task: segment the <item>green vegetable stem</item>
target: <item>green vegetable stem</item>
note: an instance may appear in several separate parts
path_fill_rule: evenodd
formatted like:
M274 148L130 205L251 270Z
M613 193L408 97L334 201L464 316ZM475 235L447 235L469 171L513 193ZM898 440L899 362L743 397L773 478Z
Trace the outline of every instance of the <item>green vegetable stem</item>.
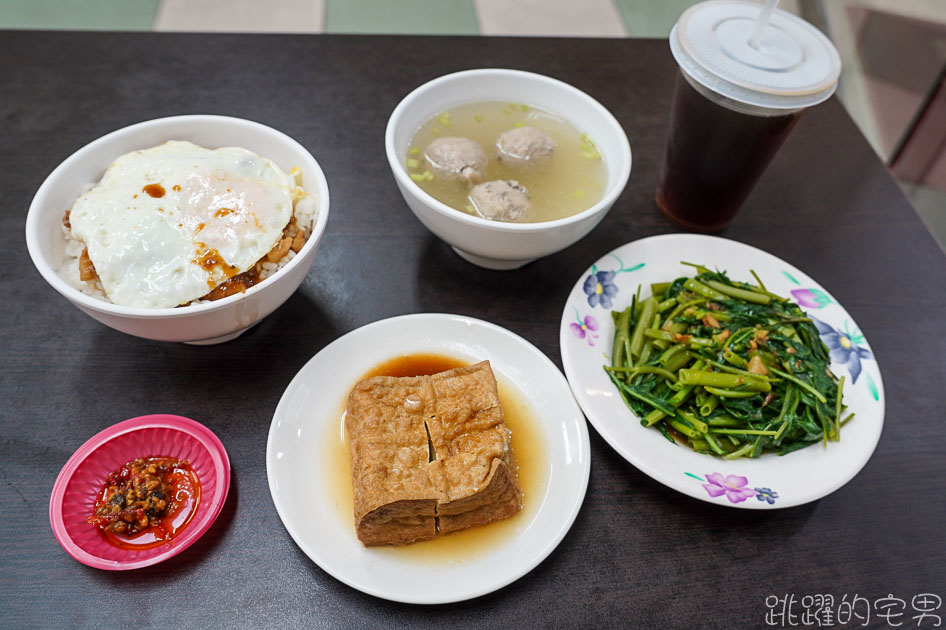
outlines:
M844 381L830 372L828 351L810 320L798 306L767 290L753 271L756 284L731 281L725 272L711 270L701 265L682 263L696 268L696 275L650 285L652 295L640 300L641 287L625 309L612 312L615 328L610 364L604 368L623 400L644 426L657 428L667 439L686 445L696 451L730 459L742 457L755 458L768 451L783 455L819 442L840 441L841 428L852 418L842 401Z

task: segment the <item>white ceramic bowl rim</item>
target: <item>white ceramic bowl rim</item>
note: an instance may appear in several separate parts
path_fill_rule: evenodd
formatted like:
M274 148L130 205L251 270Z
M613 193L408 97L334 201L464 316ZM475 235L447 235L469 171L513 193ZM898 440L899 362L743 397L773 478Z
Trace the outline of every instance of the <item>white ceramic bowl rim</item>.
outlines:
M265 287L265 283L285 274L304 258L304 252L316 246L327 224L329 196L324 174L314 157L311 157L319 178L314 186L307 184L305 189L317 195L318 213L309 238L295 257L271 276L243 292L214 301L182 307L149 308L118 305L85 294L71 286L60 277L43 255L37 238L39 209L61 173L68 171L75 164L82 161L99 147L112 141L115 137L163 125L172 122L191 122L212 124L216 122L236 122L279 137L285 143L310 156L310 152L298 142L284 133L261 123L234 117L206 114L189 114L147 120L118 129L96 139L77 150L56 167L44 181L34 196L27 214L26 237L29 253L38 271L53 288L73 302L96 311L139 319L161 319L170 316L181 317L222 309L255 293Z
M586 93L567 83L541 74L518 70L498 68L482 68L457 72L438 77L419 86L406 95L392 112L386 128L385 145L387 156L396 178L416 196L423 198L427 204L442 214L464 223L503 232L538 232L577 222L600 211L602 207L611 205L623 191L629 179L632 159L630 145L623 128L608 109ZM395 130L404 112L410 109L423 94L444 84L469 77L494 74L521 77L554 85L559 89L569 92L582 99L605 120L614 127L621 149L619 160L619 178L612 182L598 203L579 213L563 218L550 221L529 223L510 223L486 219L461 212L436 199L427 193L408 176L395 147Z

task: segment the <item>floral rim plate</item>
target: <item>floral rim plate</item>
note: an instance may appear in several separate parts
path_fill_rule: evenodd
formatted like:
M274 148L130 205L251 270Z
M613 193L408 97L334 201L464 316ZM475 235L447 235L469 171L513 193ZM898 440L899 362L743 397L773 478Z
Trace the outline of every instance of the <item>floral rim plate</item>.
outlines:
M562 373L543 353L521 337L490 323L458 315L416 314L385 319L352 331L323 348L295 376L280 400L270 428L266 458L269 483L273 501L287 531L303 552L325 571L349 586L380 598L407 603L436 604L467 600L496 590L525 575L553 551L570 528L582 504L589 477L590 453L587 425ZM491 528L506 527L490 545L464 549L450 556L422 554L427 543L399 548L364 548L355 536L350 494L350 477L337 453L345 449L341 436L341 421L350 388L366 373L380 363L404 355L434 353L473 363L488 358L501 388L513 390L520 403L531 411L535 438L542 443L544 456L537 467L539 481L525 491L523 512L509 521L500 521L468 534L488 534Z
M670 234L641 239L615 249L584 270L568 297L561 320L560 341L565 373L578 402L591 423L610 445L637 468L658 481L693 498L731 507L758 509L789 507L812 501L833 492L853 478L867 462L878 443L884 419L885 399L880 371L868 343L849 314L823 287L799 269L772 255L742 243L716 237L687 234ZM609 362L614 329L610 311L625 308L640 284L643 298L649 295L649 284L695 274L692 268L679 264L683 260L726 271L732 280L753 281L750 270L754 270L769 290L793 300L813 319L831 356L833 373L847 377L843 399L855 416L841 431L841 441L824 447L817 444L782 457L769 453L757 459L728 461L670 443L656 430L643 427L636 416L626 407L601 366Z
M69 459L57 477L50 500L50 521L56 539L67 553L79 562L95 568L109 570L128 570L150 566L176 555L191 545L207 531L218 516L227 497L230 481L230 466L226 450L215 434L198 422L181 416L157 414L129 419L111 426L86 441ZM201 500L191 522L167 544L141 550L121 549L108 542L86 519L91 514L96 499L107 476L134 458L164 456L188 460L201 485Z

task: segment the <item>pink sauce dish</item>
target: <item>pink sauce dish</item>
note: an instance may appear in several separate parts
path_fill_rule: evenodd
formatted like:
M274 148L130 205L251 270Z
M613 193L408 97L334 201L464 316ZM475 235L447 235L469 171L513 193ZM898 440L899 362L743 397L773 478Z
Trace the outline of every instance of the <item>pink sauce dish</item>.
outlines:
M154 565L181 552L191 545L209 529L219 514L226 500L230 483L230 466L226 449L214 433L196 421L176 415L156 414L133 418L110 426L86 441L69 459L60 472L53 487L50 503L50 523L57 541L71 557L90 567L107 570L130 570ZM181 487L176 486L174 500L184 506L178 515L163 519L161 533L167 528L177 528L165 542L155 541L155 535L148 530L133 537L124 537L104 531L88 522L110 475L138 458L169 458L186 461L197 482L194 486L197 491L183 497Z

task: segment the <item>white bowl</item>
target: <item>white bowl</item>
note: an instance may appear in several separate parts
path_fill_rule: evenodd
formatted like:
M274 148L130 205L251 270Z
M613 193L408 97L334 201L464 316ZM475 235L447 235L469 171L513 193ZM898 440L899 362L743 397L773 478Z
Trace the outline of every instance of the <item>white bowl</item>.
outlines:
M324 174L313 156L301 145L287 135L259 123L236 118L208 115L187 115L150 120L114 131L81 148L59 165L47 178L34 196L26 220L26 238L29 252L35 266L48 283L78 308L103 324L125 333L154 340L209 344L233 339L276 309L297 289L312 265L328 221L329 195ZM303 170L303 187L317 199L318 214L310 237L294 259L273 275L242 293L212 302L177 308L147 308L120 306L83 294L61 278L57 272L64 262L66 242L61 229L61 219L88 184L97 182L111 162L124 153L155 146L169 140L186 140L208 148L239 146L270 159L287 172L294 166Z
M460 256L477 265L492 269L515 269L536 259L556 252L576 242L596 226L606 214L627 184L631 168L631 149L624 130L610 112L587 94L561 81L533 73L504 69L476 69L443 76L422 85L406 96L393 111L387 124L385 140L386 154L397 184L405 200L418 219L437 236L451 245ZM574 216L547 222L518 224L488 220L453 209L424 192L409 176L404 166L407 152L413 135L432 116L456 106L477 101L517 102L548 111L566 119L592 138L606 165L608 182L603 197L597 204Z

